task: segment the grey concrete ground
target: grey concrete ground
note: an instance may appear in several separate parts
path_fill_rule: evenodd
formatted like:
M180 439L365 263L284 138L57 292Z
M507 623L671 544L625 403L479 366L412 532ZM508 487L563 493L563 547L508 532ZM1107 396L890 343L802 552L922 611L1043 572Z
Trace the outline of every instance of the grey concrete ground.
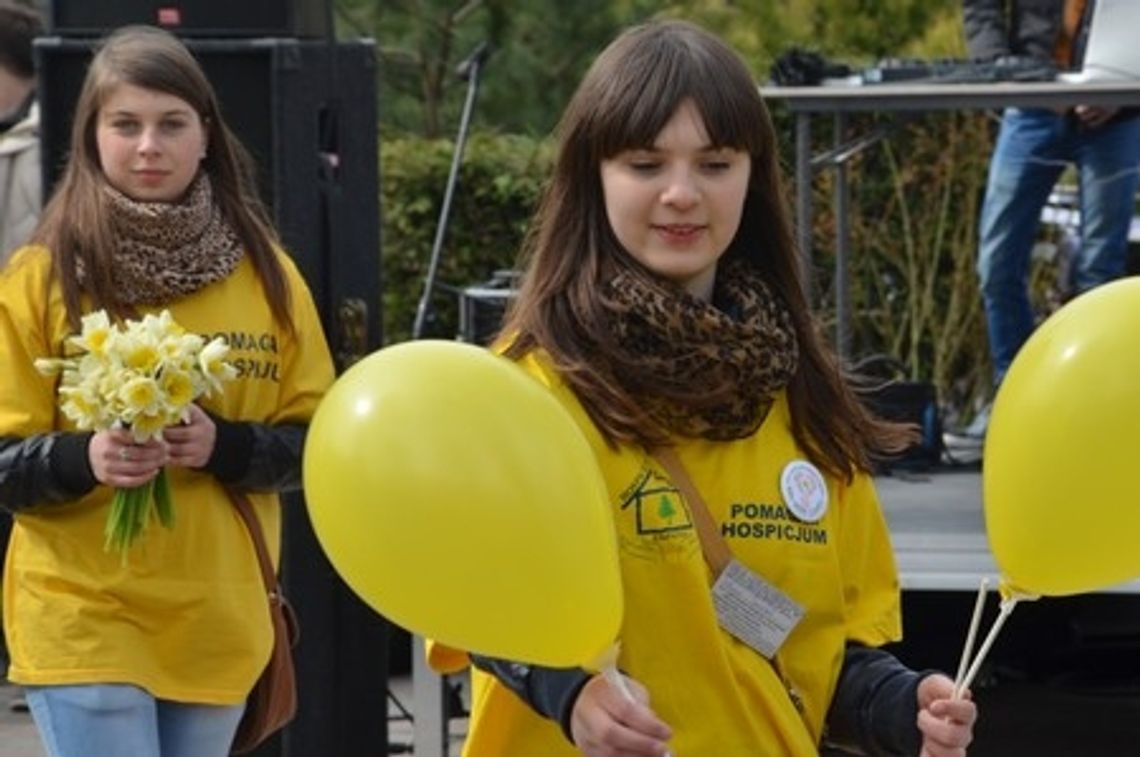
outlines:
M18 689L0 682L0 757L44 757L44 753L29 714L13 712L10 705L12 701L18 694Z

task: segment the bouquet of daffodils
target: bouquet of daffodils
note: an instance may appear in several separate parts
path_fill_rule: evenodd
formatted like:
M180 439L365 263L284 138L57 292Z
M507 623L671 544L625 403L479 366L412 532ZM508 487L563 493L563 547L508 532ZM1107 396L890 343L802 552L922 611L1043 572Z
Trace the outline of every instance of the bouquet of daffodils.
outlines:
M221 337L206 342L201 336L184 331L167 311L114 325L105 311L100 310L83 317L81 333L66 340L79 354L72 357L39 359L34 362L41 374L60 376L59 394L61 412L83 430L129 429L137 443L160 437L164 428L188 420L190 404L199 397L220 390L224 382L237 375L226 359L229 347ZM125 553L145 527L153 497L153 512L164 527L173 526L173 508L165 468L149 484L129 489L116 489L105 531L105 548Z

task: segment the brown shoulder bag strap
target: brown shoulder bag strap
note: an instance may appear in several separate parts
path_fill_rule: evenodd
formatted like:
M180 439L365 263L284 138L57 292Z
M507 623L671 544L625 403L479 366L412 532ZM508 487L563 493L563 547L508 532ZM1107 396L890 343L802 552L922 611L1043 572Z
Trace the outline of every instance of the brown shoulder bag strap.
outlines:
M652 450L651 454L665 470L686 499L690 510L705 559L712 571L715 578L720 576L723 571L733 559L730 548L720 532L700 493L687 473L675 451L671 448L662 447Z
M234 505L236 510L248 529L255 548L266 588L272 597L279 594L279 584L272 563L263 530L253 509L252 503L248 496L243 492L227 487L226 491Z

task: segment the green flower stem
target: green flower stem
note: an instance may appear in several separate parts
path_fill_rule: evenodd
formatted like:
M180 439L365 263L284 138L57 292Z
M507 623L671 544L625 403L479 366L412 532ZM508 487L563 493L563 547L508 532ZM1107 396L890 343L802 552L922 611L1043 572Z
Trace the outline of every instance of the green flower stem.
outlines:
M150 514L150 506L153 498L153 511L158 521L166 528L172 528L174 520L172 498L166 472L163 468L153 480L138 487L115 490L105 530L105 551L118 551L124 558L134 542L144 531Z
M115 548L118 541L117 536L120 530L120 526L126 506L127 492L122 489L116 489L112 499L110 512L104 529L105 543L105 551L111 551Z
M161 468L153 482L154 486L154 495L155 511L159 521L166 528L172 528L174 521L174 515L170 487L165 468Z

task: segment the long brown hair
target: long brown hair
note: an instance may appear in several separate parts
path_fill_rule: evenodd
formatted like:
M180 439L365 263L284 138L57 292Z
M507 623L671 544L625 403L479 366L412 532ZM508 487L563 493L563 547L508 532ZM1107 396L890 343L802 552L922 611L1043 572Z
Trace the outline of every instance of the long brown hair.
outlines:
M600 164L625 150L649 147L685 99L697 105L712 145L748 151L752 167L741 226L723 259L741 259L754 268L789 307L800 347L800 364L787 389L796 440L814 462L839 477L849 478L856 469L869 470L872 455L900 450L912 438L909 429L873 418L844 380L836 358L819 334L802 287L788 209L784 201L773 126L752 77L739 57L719 39L690 23L664 20L632 28L621 35L598 57L577 90L559 124L560 151L554 171L522 250L525 276L501 332L510 340L507 355L517 358L536 348L544 350L581 400L594 422L610 442L631 441L650 446L668 442L666 433L614 379L623 370L605 345L612 343L599 285L621 267L638 265L616 240L605 211Z
M185 46L169 33L156 27L128 26L108 36L91 62L76 106L68 160L57 188L45 209L32 241L51 250L54 274L60 282L70 323L77 328L82 313L81 296L87 294L96 308L104 308L117 317L133 316L133 309L118 298L111 275L115 237L109 218L108 199L96 141L96 125L101 107L115 88L124 83L184 99L199 115L207 135L207 153L199 168L211 179L213 195L226 221L234 228L256 270L276 320L287 328L294 328L289 313L289 292L282 268L273 250L278 238L257 193L252 159L222 119L216 95L204 72ZM87 279L80 285L77 268L81 260Z

